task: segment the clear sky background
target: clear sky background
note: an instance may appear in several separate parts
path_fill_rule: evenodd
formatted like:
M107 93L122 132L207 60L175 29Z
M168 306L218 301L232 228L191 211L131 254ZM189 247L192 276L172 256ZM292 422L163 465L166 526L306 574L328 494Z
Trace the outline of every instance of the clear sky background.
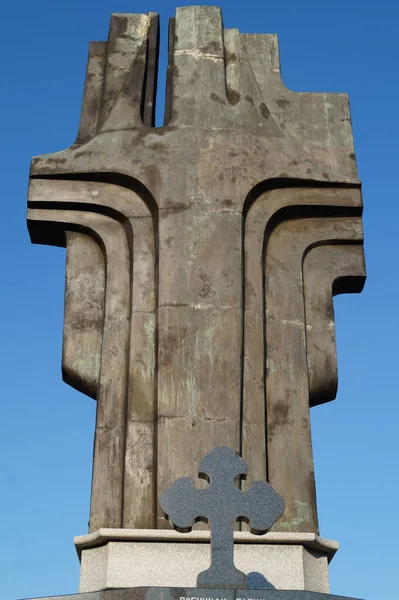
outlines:
M158 125L163 111L168 19L175 11L174 0L21 0L17 3L1 2L2 43L1 110L2 156L0 164L1 321L0 540L0 600L73 593L78 589L79 567L72 536L87 533L95 409L95 402L61 383L61 366L65 249L30 245L25 222L27 186L30 156L60 150L74 142L78 124L89 40L106 40L111 12L161 13L161 46ZM399 514L398 453L399 438L398 369L398 204L397 175L399 170L398 123L399 10L396 0L334 0L237 1L221 0L225 27L236 27L247 33L279 33L283 82L294 91L349 92L356 151L365 204L364 223L368 280L363 294L340 296L335 301L339 365L339 391L337 401L312 409L312 425L321 535L340 541L341 547L330 567L332 592L371 600L397 599Z

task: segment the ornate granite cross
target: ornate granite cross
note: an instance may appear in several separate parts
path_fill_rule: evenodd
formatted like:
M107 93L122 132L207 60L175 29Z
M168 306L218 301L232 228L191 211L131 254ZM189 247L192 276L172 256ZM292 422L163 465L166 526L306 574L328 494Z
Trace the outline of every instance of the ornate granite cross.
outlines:
M199 477L207 480L211 484L206 490L195 489L193 480L185 477L179 479L161 495L161 507L178 531L185 532L190 531L193 524L198 521L210 522L211 530L211 567L198 575L197 582L198 587L207 588L247 588L247 576L234 566L234 549L233 528L235 520L244 520L251 523L251 533L264 534L282 514L284 510L284 500L267 482L256 481L245 493L235 487L234 482L247 474L247 466L245 461L226 446L218 446L201 460L199 470Z

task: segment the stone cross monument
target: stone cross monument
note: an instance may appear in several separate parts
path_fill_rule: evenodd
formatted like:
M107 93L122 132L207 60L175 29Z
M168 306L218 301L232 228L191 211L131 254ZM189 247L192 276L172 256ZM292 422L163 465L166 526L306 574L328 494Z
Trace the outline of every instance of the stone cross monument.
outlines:
M334 399L338 386L332 296L341 293L361 291L365 276L362 229L362 199L356 167L347 94L295 93L282 84L276 35L243 35L236 29L224 29L220 9L207 6L179 7L170 23L165 118L163 127L154 126L158 52L158 15L112 14L108 41L90 43L80 127L75 143L66 150L33 158L31 169L28 222L32 242L67 247L64 335L62 364L64 381L97 401L90 521L90 529L163 529L169 527L159 507L160 494L182 475L195 476L202 456L220 443L233 448L248 464L250 476L242 488L257 480L267 480L285 500L285 512L272 531L318 534L309 408Z
M251 525L251 531L257 534L266 533L284 510L284 501L267 482L255 482L245 493L235 486L235 480L247 474L247 464L229 448L224 446L218 446L202 459L199 466L199 477L209 482L209 488L200 490L195 488L193 480L185 477L177 480L171 488L162 493L160 502L161 507L177 529L183 532L190 531L196 521L203 520L211 525L211 565L207 570L200 573L197 578L197 586L203 588L246 588L248 584L246 574L234 567L234 549L233 526L237 519L247 520Z

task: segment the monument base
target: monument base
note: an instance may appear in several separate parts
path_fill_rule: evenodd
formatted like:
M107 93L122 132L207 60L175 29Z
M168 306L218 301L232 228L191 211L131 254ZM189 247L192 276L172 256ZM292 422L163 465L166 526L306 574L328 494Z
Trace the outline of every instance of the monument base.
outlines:
M288 591L284 590L246 590L222 589L178 588L147 588L141 587L139 588L106 590L81 594L32 599L30 600L357 600L353 598L320 593L295 590Z
M210 531L193 531L184 535L175 531L160 530L101 529L95 532L75 538L75 545L81 562L80 593L91 592L116 588L127 588L150 586L189 588L195 587L198 573L208 568L210 563ZM302 590L324 593L329 593L328 565L338 548L338 543L324 539L312 533L268 533L259 537L248 532L235 532L235 566L248 575L248 586L253 589Z

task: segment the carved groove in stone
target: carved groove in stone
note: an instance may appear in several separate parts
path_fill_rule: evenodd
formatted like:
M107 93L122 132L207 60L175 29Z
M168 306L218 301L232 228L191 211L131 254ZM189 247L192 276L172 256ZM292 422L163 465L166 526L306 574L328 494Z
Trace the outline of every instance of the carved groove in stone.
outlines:
M286 511L275 529L286 530L294 526L301 531L317 531L317 514L315 500L313 462L310 433L309 405L316 396L317 385L317 403L333 400L336 388L336 372L314 371L317 366L322 369L321 355L326 351L335 358L335 336L331 337L332 287L336 278L347 281L346 291L360 291L364 280L361 218L356 216L296 218L302 215L337 213L350 214L362 203L358 190L292 188L270 191L256 199L249 207L245 222L245 272L242 455L249 465L250 476L243 486L249 486L253 480L265 478L285 497ZM329 300L315 306L308 300L303 280L309 284L313 276L312 295L317 286L316 297L320 297L320 288ZM330 335L322 350L317 349L317 331L307 332L306 324L329 329ZM341 246L347 241L359 244L354 255L353 246ZM321 275L327 279L327 289L322 285ZM341 262L331 264L331 254ZM323 252L323 245L334 250ZM318 263L311 262L314 255L319 259ZM317 284L311 269L316 269Z
M72 244L78 241L78 249L82 252L82 243L87 248L86 236L90 234L104 255L102 267L106 274L103 303L105 308L101 330L101 368L95 396L98 400L95 457L93 468L92 499L90 529L95 531L102 522L112 523L113 527L134 526L149 527L153 525L154 488L153 483L155 435L155 395L154 382L155 338L155 267L153 219L141 199L130 191L92 182L49 181L43 182L38 180L32 185L31 194L43 206L49 197L48 205L53 207L52 197L53 189L57 190L58 201L65 205L86 208L92 202L94 211L98 201L112 205L122 211L124 223L95 212L36 209L30 211L31 230L40 232L33 235L45 236L50 222L60 223L67 233L71 228L83 228L88 234L66 233L66 240ZM93 278L95 270L87 270L83 255L77 256L72 246L68 249L66 303L67 326L64 335L64 373L70 374L75 369L77 343L85 351L93 346L93 329L85 326L84 312L73 313L74 308L93 301L93 296L84 293L93 290ZM80 379L74 379L73 386L85 393L92 382L92 374L83 372L81 366ZM136 471L141 473L140 483L131 475L133 464ZM98 325L99 307L89 313ZM137 498L141 498L146 511L137 511ZM101 473L109 473L105 487ZM97 251L93 268L97 265L99 256ZM74 294L71 307L70 291ZM119 202L111 203L115 195ZM141 444L137 448L138 433ZM99 338L95 330L95 342Z

